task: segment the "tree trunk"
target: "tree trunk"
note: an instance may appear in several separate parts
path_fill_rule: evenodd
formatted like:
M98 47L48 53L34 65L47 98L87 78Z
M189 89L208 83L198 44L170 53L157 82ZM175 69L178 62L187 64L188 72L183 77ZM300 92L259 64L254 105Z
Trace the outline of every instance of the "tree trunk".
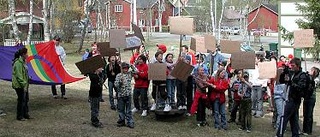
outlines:
M158 7L158 20L159 32L162 32L162 16L164 9L164 4L163 6L164 2L163 0L159 0Z
M221 34L221 24L223 17L225 2L226 4L227 0L223 0L222 3L222 10L220 16L218 29L219 29L218 37L219 35L218 39L218 43L220 46Z
M216 17L214 15L213 2L213 0L210 0L210 11L212 26L212 33L214 37L216 35L215 26L215 19Z
M53 1L54 0L50 0L50 36L53 37L52 35L54 32L54 17L55 7Z
M15 0L9 0L8 7L9 5L10 17L12 21L12 25L14 38L16 41L20 40L19 32L16 19L15 12Z
M77 51L79 54L81 51L83 46L84 40L86 34L86 30L90 19L89 20L89 16L90 8L92 4L92 0L85 0L84 3L84 8L85 20L84 18L85 23L83 24L84 26L83 30L81 31L81 35L79 47Z
M30 18L29 21L29 27L27 39L27 44L31 44L31 38L33 30L33 0L30 0L30 5L29 9L30 7L29 15L30 13L29 18Z
M44 25L44 39L45 41L49 41L50 39L49 26L48 22L49 20L48 16L49 18L48 13L48 2L47 0L43 0L43 16L44 22L43 27Z

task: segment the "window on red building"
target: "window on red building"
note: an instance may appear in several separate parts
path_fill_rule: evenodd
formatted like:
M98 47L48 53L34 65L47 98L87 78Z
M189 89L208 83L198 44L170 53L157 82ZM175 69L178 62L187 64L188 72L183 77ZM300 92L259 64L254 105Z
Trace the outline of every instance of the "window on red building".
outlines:
M115 5L115 12L123 12L123 5Z

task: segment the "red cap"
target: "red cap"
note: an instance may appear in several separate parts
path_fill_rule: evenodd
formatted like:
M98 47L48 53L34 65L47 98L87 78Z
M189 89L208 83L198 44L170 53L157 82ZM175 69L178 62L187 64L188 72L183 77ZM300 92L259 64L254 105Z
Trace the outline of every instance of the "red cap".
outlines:
M167 50L166 46L163 44L157 44L158 50L159 48L162 52L163 51L164 54Z
M289 54L288 57L289 59L293 59L295 57L291 54Z

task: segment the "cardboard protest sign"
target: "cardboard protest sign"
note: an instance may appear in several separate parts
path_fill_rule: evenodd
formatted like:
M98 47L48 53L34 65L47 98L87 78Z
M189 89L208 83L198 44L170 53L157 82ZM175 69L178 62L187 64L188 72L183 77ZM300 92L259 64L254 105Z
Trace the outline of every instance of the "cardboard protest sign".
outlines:
M132 23L132 28L134 32L134 35L141 39L141 41L145 41L145 40L140 28L136 25Z
M194 67L193 66L182 61L179 61L172 71L171 74L172 76L177 78L178 79L182 81L186 81L188 77L189 76L190 76L192 71Z
M241 48L241 42L239 41L221 40L220 43L220 48L221 52L226 53L232 53L241 52L240 46Z
M205 43L205 48L211 51L215 51L216 49L216 40L214 36L207 34L204 35Z
M312 29L303 29L305 30L300 30L294 31L294 47L297 48L302 48L313 47L314 45L314 40L315 42L314 35L314 30Z
M277 70L276 61L271 61L269 62L262 62L258 63L259 73L259 78L261 79L265 79L276 78L277 72Z
M109 35L110 47L113 48L126 48L126 34L124 29L110 29L109 31Z
M98 69L105 66L105 61L103 60L101 55L96 55L98 56L91 57L83 61L81 61L74 64L77 66L81 73L82 74L92 73Z
M126 48L123 50L130 50L139 48L142 44L141 39L136 36L128 36L130 37L126 37Z
M110 48L110 42L100 42L96 44L98 45L97 46L100 52L101 56L114 56L116 55L118 51L114 48Z
M231 58L231 65L233 69L254 69L255 67L255 59L256 57L254 52L234 52L236 53L232 53Z
M151 63L149 64L148 65L148 79L151 80L166 80L167 76L166 74L167 66L165 63Z
M178 17L170 17L169 19L170 33L173 34L188 35L192 35L194 32L194 23L193 18L182 17L180 16Z
M206 50L204 40L206 38L199 36L194 36L196 37L191 37L191 41L190 48L191 49L197 52L205 53L207 52L207 48Z

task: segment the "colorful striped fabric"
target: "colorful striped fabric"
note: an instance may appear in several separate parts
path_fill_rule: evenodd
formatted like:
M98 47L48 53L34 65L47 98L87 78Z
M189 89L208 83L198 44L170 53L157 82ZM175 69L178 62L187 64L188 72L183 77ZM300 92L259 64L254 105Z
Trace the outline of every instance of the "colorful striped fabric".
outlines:
M80 80L84 79L84 77L79 78L71 76L65 69L60 59L55 50L55 46L53 41L49 41L51 42L42 43L34 45L29 45L25 46L28 50L28 55L27 62L29 75L31 78L30 84L48 85L65 84L74 82ZM15 52L23 46L14 47L10 46L0 46L0 79L11 81L12 69L12 62Z

